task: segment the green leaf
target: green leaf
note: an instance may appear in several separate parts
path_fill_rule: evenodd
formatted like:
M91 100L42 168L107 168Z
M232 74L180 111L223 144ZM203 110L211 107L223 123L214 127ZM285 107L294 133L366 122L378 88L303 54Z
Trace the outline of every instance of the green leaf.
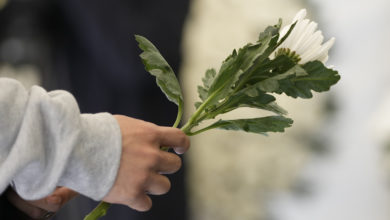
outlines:
M202 107L206 113L212 111L225 99L243 88L248 79L253 74L253 70L262 65L264 60L267 60L271 53L275 50L278 43L279 36L279 32L281 25L281 19L277 25L267 27L265 31L259 35L258 41L254 44L248 44L237 51L233 50L232 54L226 58L218 72L215 76L215 70L208 70L205 77L203 79L204 85L198 87L199 98L207 104L202 106ZM201 106L198 102L195 107Z
M297 23L297 21L291 25L288 31L281 39L276 46L277 47L281 45L289 36L295 27Z
M218 92L220 94L214 99L218 100L222 97L225 97L231 90L234 83L238 80L240 76L248 67L256 54L256 51L260 48L262 48L260 44L254 45L248 44L239 50L237 54L235 49L232 54L224 61L217 75L211 84L208 92L208 96L211 96L214 92Z
M258 58L265 59L269 55L264 55L268 48L271 41L274 36L269 36L262 41L255 44L248 44L242 48L237 52L234 50L232 54L224 61L217 75L211 79L213 81L207 80L209 88L204 87L199 87L198 90L199 95L202 101L208 99L208 104L205 108L209 111L214 108L220 102L226 97L230 96L234 92L235 84L241 80L241 76L252 68L255 62L260 62ZM204 78L209 79L209 76Z
M247 87L246 89L239 92L235 95L231 96L227 102L228 103L232 103L231 106L235 108L242 107L247 107L260 109L273 112L280 115L284 115L288 112L285 110L276 103L276 98L273 96L262 91L257 85L252 85L254 86ZM233 100L236 99L236 101Z
M291 127L293 120L292 119L281 116L270 116L266 117L248 119L228 120L220 120L210 126L216 128L227 130L241 130L247 132L257 133L260 134L264 134L267 132L284 132L284 128Z
M171 67L163 57L155 46L148 40L144 37L137 35L134 36L139 44L139 48L144 51L140 55L144 64L146 70L152 75L156 77L156 81L161 90L162 90L169 100L173 102L177 105L182 105L179 103L183 103L183 97L179 83Z
M277 114L282 115L287 114L287 111L282 108L275 103L275 97L262 91L262 90L258 88L254 85L246 88L233 95L229 97L221 104L216 106L215 111L208 112L208 116L207 119L215 118L219 114L223 114L231 111L241 107L247 107L260 109L273 112Z
M280 106L275 102L270 102L272 103L267 104L264 109L278 114L281 115L287 115L288 113L289 112Z
M340 80L340 76L337 71L330 69L325 67L323 63L319 61L315 61L304 64L302 67L308 75L291 75L288 77L279 81L279 89L275 92L279 93L284 93L289 96L293 97L310 98L313 96L311 91L321 92L328 91L332 85L336 84Z
M267 69L267 64L270 62L269 57L275 50L281 41L278 42L279 36L279 31L281 23L281 19L279 24L272 27L271 25L267 30L261 34L260 33L259 42L264 45L262 53L258 54L255 59L252 60L251 64L241 76L236 85L234 85L234 91L238 91L247 85L253 85L253 76L260 77L263 79L267 78L271 72L272 69Z
M281 55L271 60L267 59L263 61L262 65L258 65L253 71L253 73L250 77L247 82L247 84L252 85L264 80L269 79L277 75L283 74L284 73L288 71L297 64L293 61L287 56L283 55Z
M281 26L282 24L282 19L279 19L278 23L277 24L272 26L268 26L264 31L259 34L259 36L258 41L261 42L265 39L269 37L270 36L274 36L278 34Z
M257 85L260 89L266 92L273 92L278 91L279 88L280 90L280 85L279 81L280 81L289 77L294 77L304 76L308 75L306 71L299 65L295 65L285 72L281 74L275 76L259 82Z
M209 89L216 75L216 73L215 69L211 68L213 69L208 69L206 72L205 76L202 80L204 87L205 88Z
M215 69L210 69L206 71L205 76L206 77L202 78L203 84L203 86L198 86L198 93L201 100L204 101L207 99L210 86L212 83L216 75L216 73Z

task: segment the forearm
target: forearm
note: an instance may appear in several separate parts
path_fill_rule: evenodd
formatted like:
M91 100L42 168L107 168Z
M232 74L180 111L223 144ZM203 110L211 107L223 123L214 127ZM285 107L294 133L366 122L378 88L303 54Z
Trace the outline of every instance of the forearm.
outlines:
M17 192L23 197L29 199L36 199L46 196L58 185L66 186L94 199L101 199L109 190L115 178L118 167L121 150L121 141L120 130L115 119L110 114L104 113L92 115L81 115L76 102L71 94L64 91L47 92L39 87L33 87L29 92L14 80L0 78L0 173L0 191L3 191L11 180L14 184Z

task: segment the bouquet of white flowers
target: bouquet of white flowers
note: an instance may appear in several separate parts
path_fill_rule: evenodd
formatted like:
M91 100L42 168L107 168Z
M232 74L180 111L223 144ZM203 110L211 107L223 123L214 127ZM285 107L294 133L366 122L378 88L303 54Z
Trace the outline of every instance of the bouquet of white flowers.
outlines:
M332 85L336 84L340 78L338 72L324 65L328 58L328 50L333 46L335 39L333 38L323 44L323 33L317 29L317 23L306 19L306 10L304 9L297 14L292 23L281 29L282 22L280 19L277 25L267 27L259 36L257 42L248 44L238 50L233 50L232 54L225 59L218 71L211 69L207 70L203 79L203 85L198 86L199 102L195 103L196 110L181 129L188 135L195 135L208 130L216 128L228 130L241 130L247 132L263 134L270 132L282 132L293 123L292 119L286 117L287 111L277 104L276 99L272 94L283 94L295 98L312 98L312 91L321 92L328 91ZM141 36L136 36L139 46L143 51L141 57L147 71L155 77L158 85L170 101L178 105L178 111L177 118L173 126L177 127L181 121L183 110L183 97L180 85L172 69L154 45L148 40ZM274 112L273 116L227 120L220 119L205 127L199 128L201 122L209 120L241 107L249 107ZM97 219L105 214L110 204L103 202L87 216L85 220Z

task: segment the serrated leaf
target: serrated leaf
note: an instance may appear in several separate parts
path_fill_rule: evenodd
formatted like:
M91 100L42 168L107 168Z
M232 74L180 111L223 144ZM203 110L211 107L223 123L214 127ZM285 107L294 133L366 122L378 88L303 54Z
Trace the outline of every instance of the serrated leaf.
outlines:
M208 90L205 88L201 86L198 86L198 92L199 98L203 101L207 99L208 95Z
M276 47L276 48L280 46L289 36L295 27L297 23L297 21L293 23L290 27L286 34L281 38Z
M282 24L282 19L279 19L278 24L272 26L268 26L264 31L259 34L258 41L260 42L262 41L269 36L272 36L278 34L281 26Z
M306 71L307 75L301 76L291 76L286 78L279 81L279 86L278 93L284 93L289 96L293 97L310 98L313 96L311 91L321 92L329 90L331 86L335 84L339 81L340 77L337 71L330 69L325 67L323 63L319 61L314 61L305 64L301 67Z
M234 88L234 84L240 80L241 75L245 73L248 69L252 67L253 63L260 56L266 51L268 47L267 43L271 40L271 35L267 41L253 45L249 44L242 48L237 52L234 51L224 62L221 67L218 73L213 80L209 87L207 97L204 96L205 89L198 90L200 96L203 101L213 95L213 98L209 103L208 108L214 108L216 104L226 97L231 95ZM218 93L214 97L213 94Z
M216 117L217 115L226 113L241 107L245 107L256 108L266 110L272 110L267 105L275 101L275 97L271 95L267 94L260 90L254 88L251 90L248 89L244 91L240 91L240 92L229 97L223 102L216 106L213 111L208 112L206 119L211 119Z
M156 77L156 82L168 99L178 105L183 102L183 96L181 90L180 85L171 67L163 57L155 46L148 40L144 37L137 35L135 35L136 40L139 44L139 48L143 51L140 56L144 64L146 70L152 75Z
M240 77L240 78L235 86L236 90L240 90L245 85L251 85L257 82L253 80L257 77L260 77L260 80L270 77L270 73L272 76L272 69L267 66L270 62L269 56L273 53L278 46L284 39L278 42L279 36L278 32L281 24L281 19L278 25L269 27L268 26L269 30L262 33L259 38L259 42L263 44L268 46L262 48L263 50L256 58L251 61L250 66Z
M204 88L209 89L216 75L216 70L212 68L213 69L208 69L205 74L205 77L203 78L202 79L203 84Z
M222 114L234 110L241 107L247 107L260 109L273 112L277 114L282 115L287 114L287 111L282 108L275 103L275 97L262 91L262 90L255 85L248 87L231 96L223 103L215 108ZM217 115L211 115L214 117Z
M280 81L289 77L294 77L305 76L309 74L299 65L296 65L294 66L285 72L281 74L275 76L262 81L257 84L257 85L262 91L269 92L274 92L279 90L280 89L280 85L279 81Z
M278 25L268 27L264 32L259 35L259 41L267 40L266 36L271 37L269 39L268 46L264 52L254 60L253 65L250 70L242 75L241 81L245 82L240 84L252 85L266 79L284 72L291 68L295 64L291 59L286 56L279 56L272 60L269 59L270 55L285 41L295 27L296 23L291 26L286 34L279 40L279 32L282 20L280 18ZM273 83L273 85L268 85L273 87L277 84Z
M198 86L198 93L201 100L203 101L207 99L208 95L209 88L213 81L216 75L216 73L215 69L210 69L206 71L205 75L206 76L202 78L203 86Z
M236 75L243 72L240 69L241 65L247 57L247 53L248 49L251 45L249 44L244 47L240 49L238 53L237 53L235 49L232 54L223 62L219 71L217 75L210 86L208 95L211 96L214 92L218 92L219 93L219 97L224 96L225 96L227 92L231 89L231 87L235 81L239 77Z
M271 60L269 59L264 60L262 64L261 65L257 65L255 69L254 68L253 73L248 80L247 84L252 85L264 80L269 79L277 75L283 74L284 73L288 71L297 64L289 58L290 57L283 55L281 55Z
M289 112L280 106L275 102L270 102L272 103L267 104L264 109L278 114L281 115L287 115L288 113Z
M280 26L281 26L281 19L278 24L267 28L264 32L259 35L259 40L254 44L248 44L237 51L233 50L232 54L226 58L216 76L212 78L212 81L208 80L204 81L204 87L198 87L199 98L200 97L202 101L208 100L205 110L210 112L213 109L217 108L216 106L226 98L224 97L229 97L239 90L242 85L241 81L246 81L252 73L253 69L262 64L275 49L278 43ZM206 77L203 79L209 79L207 76L208 72L206 72ZM208 92L206 97L206 91Z
M270 116L266 117L248 119L228 120L220 120L211 125L210 127L223 129L226 130L240 130L253 133L264 134L267 132L284 132L285 128L292 126L293 120L282 116Z
M268 27L260 36L258 42L254 44L248 44L238 50L238 53L235 49L233 52L223 63L218 73L213 82L210 86L209 95L222 87L224 88L231 89L232 85L240 79L242 73L243 74L251 68L253 67L254 63L260 63L270 55L275 48L274 47L277 43L278 38L279 36L278 32L280 27L280 24Z

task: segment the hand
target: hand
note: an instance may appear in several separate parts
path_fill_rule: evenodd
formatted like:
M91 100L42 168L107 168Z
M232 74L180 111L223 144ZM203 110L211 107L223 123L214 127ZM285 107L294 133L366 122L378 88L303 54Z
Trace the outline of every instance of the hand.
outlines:
M159 195L167 193L171 186L169 179L161 174L170 174L179 170L181 166L181 161L180 157L174 154L160 150L161 146L173 147L177 154L181 154L187 151L189 147L189 139L180 129L168 127L162 127L151 123L119 115L115 115L121 129L122 137L122 152L119 169L116 180L111 190L102 200L108 202L126 205L138 211L146 211L150 209L152 205L151 198L146 194Z
M47 214L51 212L53 213L58 211L64 205L78 194L74 191L65 187L58 187L52 194L46 197L39 200L29 201L22 199L14 190L10 189L6 192L6 196L9 202L18 209L22 212L29 217L33 219L40 219L44 218Z

